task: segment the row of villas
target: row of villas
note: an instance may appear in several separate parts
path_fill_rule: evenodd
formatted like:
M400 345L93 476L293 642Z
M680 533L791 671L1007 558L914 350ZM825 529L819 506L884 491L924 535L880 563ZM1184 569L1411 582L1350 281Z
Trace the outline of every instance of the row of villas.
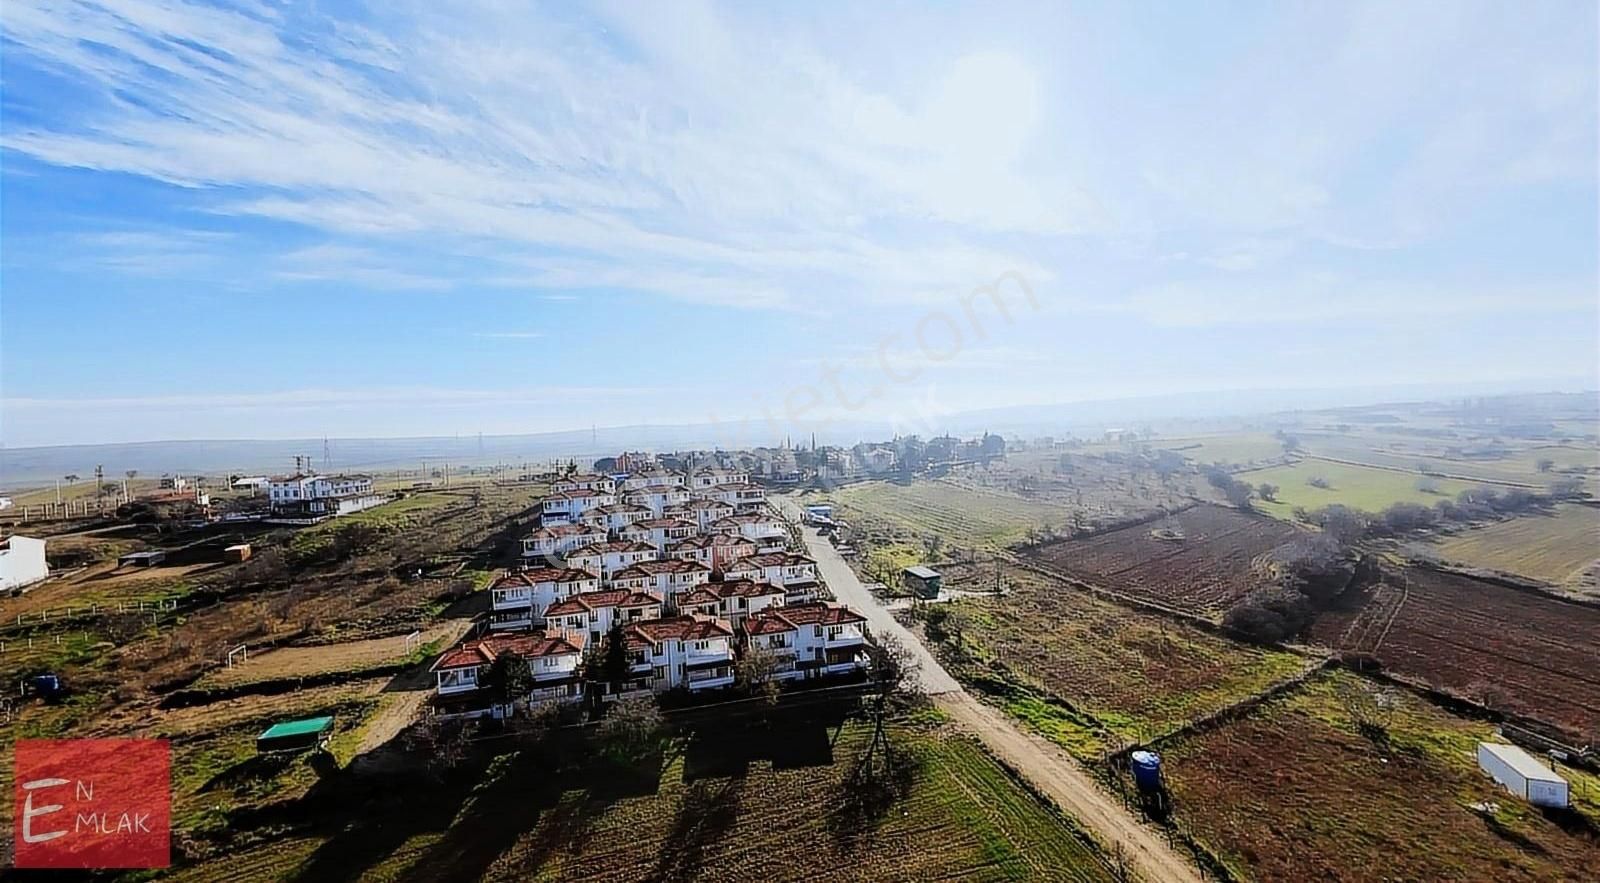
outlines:
M669 610L681 610L688 596L700 588L718 592L718 586L751 582L767 585L783 604L814 600L819 590L814 559L784 551L749 554L725 561L715 558L719 546L711 545L711 561L697 557L705 550L691 542L686 548L676 547L673 557L662 558L651 545L619 541L587 545L567 555L563 566L534 567L502 574L490 586L490 626L496 630L540 627L545 624L551 607L578 595L611 590L650 592L663 599ZM749 541L718 534L694 539L750 543Z
M844 606L818 601L787 605L768 593L768 604L739 618L737 625L722 617L697 611L662 617L663 600L652 593L619 590L579 594L548 611L547 629L528 633L493 632L442 655L432 668L436 681L436 708L444 715L477 716L510 714L502 696L487 681L497 658L509 652L527 661L533 686L525 701L531 706L582 701L586 692L585 648L600 648L613 623L621 623L629 661L628 679L617 692L604 685L602 699L685 690L695 694L734 686L736 661L754 648L774 656L771 678L781 681L852 674L866 669L864 617ZM760 590L742 586L739 597L754 602Z
M695 515L694 502L720 503L730 508L726 514L756 512L763 508L766 501L765 489L746 483L730 483L699 487L687 487L680 485L652 485L633 489L607 490L605 485L615 480L601 476L574 476L557 482L541 506L541 523L545 525L604 522L609 529L617 529L634 520L649 518L675 518L705 523L704 519Z

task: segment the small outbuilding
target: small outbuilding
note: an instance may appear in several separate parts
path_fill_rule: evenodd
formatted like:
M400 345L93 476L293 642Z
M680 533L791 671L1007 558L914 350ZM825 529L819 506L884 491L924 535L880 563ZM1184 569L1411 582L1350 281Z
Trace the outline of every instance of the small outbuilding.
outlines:
M131 553L118 557L118 566L152 567L164 563L166 558L166 552L162 550L147 551Z
M1478 761L1481 769L1510 792L1536 806L1558 808L1566 808L1569 804L1568 782L1521 747L1508 744L1481 742L1478 747Z
M256 746L259 753L290 753L320 749L326 745L330 737L334 721L332 715L312 718L280 722L274 724L256 738Z
M925 599L935 599L939 595L943 576L938 571L926 566L915 566L903 569L902 580L903 587L910 591L918 597Z
M17 590L46 578L49 574L46 558L46 540L19 536L13 536L0 541L0 591Z
M252 554L252 547L248 544L237 544L229 546L224 549L224 561L231 563L240 563L250 558Z

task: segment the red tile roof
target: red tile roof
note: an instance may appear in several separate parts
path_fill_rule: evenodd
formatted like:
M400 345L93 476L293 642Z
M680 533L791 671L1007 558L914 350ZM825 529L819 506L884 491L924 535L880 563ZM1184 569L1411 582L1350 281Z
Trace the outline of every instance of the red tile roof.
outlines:
M709 568L699 562L683 559L667 559L667 560L639 562L615 574L612 579L624 579L668 573L709 572Z
M777 566L797 566L805 564L815 564L814 560L802 555L784 552L774 552L749 556L741 559L737 562L729 565L728 570L743 569L754 567L763 568Z
M448 668L460 668L491 664L499 654L510 652L529 658L581 653L585 642L582 634L567 636L551 635L536 632L527 634L493 633L477 640L467 642L441 656L432 667L433 671Z
M755 547L755 542L741 536L722 534L708 534L688 538L672 546L672 551L684 548L700 549L709 547L741 545Z
M550 606L545 612L546 617L561 616L582 613L604 607L618 607L623 608L653 606L663 604L662 599L653 593L629 590L616 589L578 594Z
M527 570L509 572L496 579L491 585L491 589L515 586L536 587L539 583L552 582L564 583L597 578L585 570L565 568L535 568Z
M745 579L737 579L714 583L709 583L705 586L715 592L719 598L744 597L758 597L770 595L784 595L786 590L768 583Z
M722 620L703 616L680 616L670 618L644 621L632 624L626 631L630 634L636 634L654 643L666 640L699 640L722 637L732 637L733 631Z
M593 543L583 546L570 554L575 557L587 555L622 552L655 552L654 546L640 542L619 540L600 543Z
M794 630L805 625L838 625L865 622L865 618L844 606L819 601L765 609L750 616L745 623L747 633L754 635L780 633Z

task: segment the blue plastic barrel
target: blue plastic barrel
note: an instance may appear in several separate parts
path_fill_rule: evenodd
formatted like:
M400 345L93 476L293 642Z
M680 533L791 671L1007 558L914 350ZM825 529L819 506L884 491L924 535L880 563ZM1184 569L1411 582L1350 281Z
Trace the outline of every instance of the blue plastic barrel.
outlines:
M1159 791L1161 787L1161 761L1159 755L1153 752L1142 750L1133 752L1130 756L1130 764L1137 787L1143 791Z

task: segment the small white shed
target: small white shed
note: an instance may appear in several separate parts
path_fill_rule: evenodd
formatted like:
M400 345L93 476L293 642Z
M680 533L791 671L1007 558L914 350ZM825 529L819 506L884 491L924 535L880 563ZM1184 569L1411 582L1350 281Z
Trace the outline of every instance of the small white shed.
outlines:
M1512 793L1537 806L1563 808L1569 805L1568 782L1532 755L1517 746L1506 744L1481 742L1478 747L1478 761L1481 769Z
M44 579L49 573L46 561L46 540L19 536L13 536L0 542L0 591L10 591Z

